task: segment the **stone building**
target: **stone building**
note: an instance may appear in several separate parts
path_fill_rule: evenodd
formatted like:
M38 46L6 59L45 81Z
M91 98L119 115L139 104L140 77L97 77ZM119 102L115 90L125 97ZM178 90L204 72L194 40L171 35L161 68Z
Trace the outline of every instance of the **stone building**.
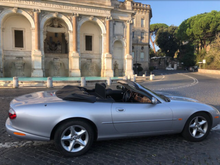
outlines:
M149 47L150 27L150 20L152 16L152 14L150 6L145 4L137 3L133 3L133 11L135 11L135 15L133 16L133 20L132 39L132 51L133 63L136 64L141 64L142 67L144 71L147 71L149 67L150 61L149 55L149 51L150 45ZM135 65L134 69L135 72L136 68L138 65Z
M151 15L151 9L149 5L144 5L140 3L136 3L131 0L126 0L122 2L115 0L24 0L0 0L0 24L1 28L0 33L0 77L11 77L15 76L24 77L38 77L59 76L63 77L94 76L111 77L116 76L133 75L133 60L143 63L144 69L147 69L149 62L149 26ZM139 35L141 40L136 41ZM133 51L138 52L137 56Z

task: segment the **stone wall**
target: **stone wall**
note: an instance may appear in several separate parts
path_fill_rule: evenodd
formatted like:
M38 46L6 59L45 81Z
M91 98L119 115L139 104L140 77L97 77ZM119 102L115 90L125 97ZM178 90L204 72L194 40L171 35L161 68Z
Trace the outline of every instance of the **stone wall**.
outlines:
M198 72L201 73L212 74L216 74L220 75L220 70L214 70L202 69L198 69Z

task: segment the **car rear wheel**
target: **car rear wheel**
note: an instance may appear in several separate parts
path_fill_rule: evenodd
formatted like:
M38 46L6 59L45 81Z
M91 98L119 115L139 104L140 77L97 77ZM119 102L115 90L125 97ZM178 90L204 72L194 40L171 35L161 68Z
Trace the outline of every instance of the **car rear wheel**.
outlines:
M182 133L182 135L185 139L190 141L197 142L204 140L208 135L210 131L211 127L211 121L209 116L205 113L197 113L193 115L187 120L187 121L185 125L184 129Z
M90 125L86 122L81 120L72 120L74 121L70 121L66 122L59 126L55 133L54 140L57 148L63 155L68 156L79 156L86 153L90 148L92 145L94 141L94 132Z

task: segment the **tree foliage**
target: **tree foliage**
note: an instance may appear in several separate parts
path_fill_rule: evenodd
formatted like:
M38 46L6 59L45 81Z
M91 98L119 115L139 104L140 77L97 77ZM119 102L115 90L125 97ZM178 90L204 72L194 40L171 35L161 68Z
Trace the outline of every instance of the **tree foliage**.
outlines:
M154 54L156 54L155 43L154 37L158 36L157 35L158 30L161 29L166 28L169 26L163 23L157 23L155 24L151 24L150 27L150 40L153 47Z
M162 52L166 54L166 56L173 58L175 53L178 49L179 46L177 37L176 36L177 31L178 27L176 26L171 26L167 28L163 28L161 29L156 33L158 33L156 37L156 43L160 48Z
M199 45L201 49L206 48L207 43L209 44L214 38L216 33L220 31L220 12L214 11L214 10L208 13L199 14L195 16L191 17L184 21L183 21L179 27L177 34L177 37L182 41L190 41L197 45Z
M196 62L195 63L196 56L194 54L194 45L190 42L189 42L185 44L180 46L179 49L178 58L180 61L181 62L182 62L184 66L188 67L190 66L194 66Z
M216 35L214 40L212 44L210 46L210 50L204 54L203 58L198 59L197 57L197 59L200 61L202 61L202 59L206 59L206 68L209 69L220 69L220 36L218 35Z

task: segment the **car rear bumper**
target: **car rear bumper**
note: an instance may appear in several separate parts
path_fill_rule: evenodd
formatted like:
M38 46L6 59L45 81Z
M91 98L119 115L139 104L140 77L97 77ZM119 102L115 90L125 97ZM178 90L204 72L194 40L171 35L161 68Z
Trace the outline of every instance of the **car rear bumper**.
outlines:
M50 139L50 138L39 136L32 134L28 133L18 130L13 127L11 122L9 118L6 121L5 125L6 129L6 130L10 136L12 136L14 138L26 140L34 140L45 141L49 141Z

